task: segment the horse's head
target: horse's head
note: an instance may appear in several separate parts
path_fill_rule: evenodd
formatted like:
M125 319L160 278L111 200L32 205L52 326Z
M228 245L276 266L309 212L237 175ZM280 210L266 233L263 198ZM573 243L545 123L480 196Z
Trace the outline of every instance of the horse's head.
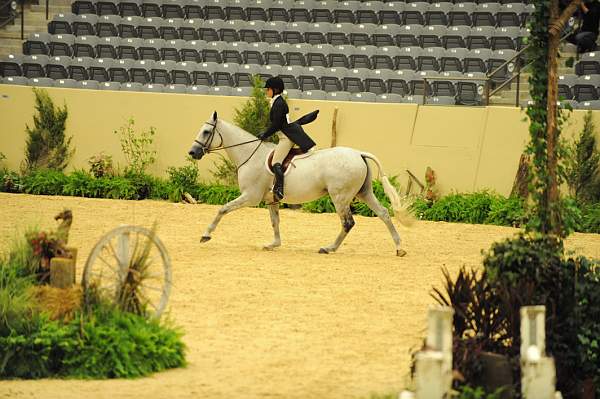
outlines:
M205 122L198 133L194 142L188 153L193 159L198 160L202 158L204 154L208 153L211 149L222 145L222 143L218 144L218 145L213 142L215 137L217 126L217 112L215 111L209 121Z

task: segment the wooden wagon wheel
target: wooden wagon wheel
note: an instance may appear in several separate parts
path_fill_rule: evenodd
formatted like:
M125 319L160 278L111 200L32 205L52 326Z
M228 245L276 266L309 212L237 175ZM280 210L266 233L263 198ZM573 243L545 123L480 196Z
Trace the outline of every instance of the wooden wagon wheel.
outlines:
M113 230L104 235L93 248L86 262L83 273L82 282L84 292L94 288L100 296L113 302L118 301L120 290L125 280L141 276L139 286L139 294L140 305L146 309L146 313L151 316L159 317L166 307L169 297L172 283L170 258L162 241L150 230L140 226L124 225ZM142 257L146 258L146 267L141 274L134 265Z

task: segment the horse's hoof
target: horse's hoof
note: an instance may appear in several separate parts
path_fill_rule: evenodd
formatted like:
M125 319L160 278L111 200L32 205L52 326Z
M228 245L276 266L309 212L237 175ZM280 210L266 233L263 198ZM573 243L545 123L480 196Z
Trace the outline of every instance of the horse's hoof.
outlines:
M210 239L211 241L211 237L209 236L202 236L200 240L201 243L204 243L209 241Z
M263 250L266 251L273 251L274 249L274 247L270 245L265 245L264 247L263 245Z
M398 249L397 252L397 256L402 257L406 255L408 253L402 249Z
M329 254L329 250L328 250L324 248L320 248L319 251L320 254Z

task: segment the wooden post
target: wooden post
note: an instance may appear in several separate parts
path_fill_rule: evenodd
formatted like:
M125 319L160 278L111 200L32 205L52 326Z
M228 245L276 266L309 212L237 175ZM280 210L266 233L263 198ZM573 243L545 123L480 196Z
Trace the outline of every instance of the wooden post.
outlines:
M335 147L337 144L337 119L338 109L337 106L334 110L332 125L331 136L331 147Z
M51 258L50 265L50 286L58 288L68 288L72 286L75 280L75 263L73 259L69 258L53 257L55 258Z
M71 258L73 262L73 269L72 278L73 276L72 283L76 285L76 272L77 256L77 252L78 254L77 248L73 247L68 247L66 248L71 257Z

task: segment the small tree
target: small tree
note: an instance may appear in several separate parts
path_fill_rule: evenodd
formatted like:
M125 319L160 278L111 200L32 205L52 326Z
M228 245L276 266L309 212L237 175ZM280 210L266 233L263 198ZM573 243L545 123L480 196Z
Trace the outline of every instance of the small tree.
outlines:
M157 151L153 149L153 142L155 133L155 129L151 127L147 130L136 132L134 119L130 117L125 125L122 126L113 133L119 136L122 151L126 159L128 164L125 170L125 174L141 175L145 174L148 167L152 165L156 160Z
M265 92L263 89L264 83L259 75L254 75L252 80L253 84L253 89L250 98L246 102L241 109L235 109L234 123L241 128L256 136L264 130L269 124L270 104ZM235 164L226 157L222 157L219 161L215 163L216 170L212 172L214 178L227 185L234 185L237 180L237 169Z
M33 116L34 122L34 128L26 127L27 135L25 160L22 169L25 174L36 169L52 169L60 171L64 170L72 157L74 150L70 148L72 137L65 137L66 122L68 114L66 103L62 109L55 106L46 90L33 88L35 96L35 108L38 114Z
M241 110L235 109L234 123L238 126L256 136L264 130L269 125L269 116L270 110L269 101L263 88L264 83L259 75L253 75L253 88L251 96L247 102L244 105Z
M568 149L569 156L567 160L567 181L571 194L577 201L584 202L592 202L599 199L600 189L600 179L598 174L600 163L600 154L597 148L595 133L595 126L592 119L592 112L588 111L584 118L584 126L580 135L574 143Z

